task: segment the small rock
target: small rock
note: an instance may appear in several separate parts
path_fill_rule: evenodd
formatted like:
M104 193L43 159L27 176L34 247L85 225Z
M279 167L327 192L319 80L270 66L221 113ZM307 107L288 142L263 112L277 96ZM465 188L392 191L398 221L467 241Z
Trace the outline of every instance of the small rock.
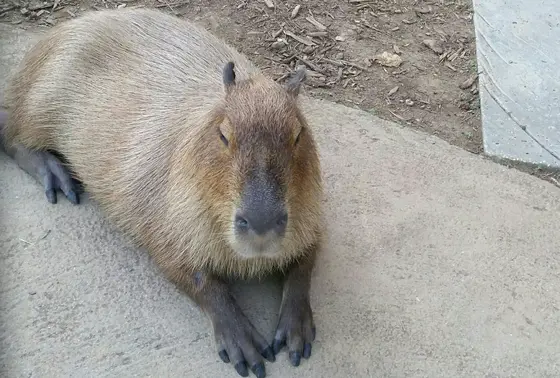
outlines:
M315 52L316 47L314 46L307 46L302 49L304 50L302 50L304 54L309 54L313 53L314 50Z
M26 15L29 14L29 10L26 8L22 8L21 7L20 12L22 15Z
M423 14L427 14L432 12L432 8L429 6L427 7L419 7L415 9L416 11L417 12Z
M45 23L46 23L52 26L56 25L57 21L54 19L52 15L50 15L45 19Z
M118 5L117 8L120 9L124 8L128 5L126 3L122 3Z
M335 39L337 41L342 42L346 40L346 38L342 36L338 35L340 36L336 36Z
M410 99L406 99L405 102L405 104L409 106L413 106L414 104L414 102Z
M400 55L402 52L399 47L395 44L393 46L393 50L396 54Z
M388 93L388 96L392 96L393 95L398 91L399 87L400 86L395 86L395 87L391 89Z
M423 39L423 44L429 48L433 51L438 54L442 54L443 53L443 49L439 42L433 39L425 39L424 41Z
M459 85L460 89L464 89L463 90L471 87L474 83L477 80L478 76L477 74L474 74Z
M397 67L401 65L402 63L402 59L399 55L391 53L384 51L383 53L379 54L375 57L375 60L380 64L387 67Z
M271 0L264 0L264 1L266 5L269 9L274 9L275 7L275 5L273 1Z
M344 58L344 53L342 52L338 52L336 55L336 59L339 60L343 60Z
M285 47L287 45L286 41L282 39L278 39L278 40L272 43L271 48L276 50Z

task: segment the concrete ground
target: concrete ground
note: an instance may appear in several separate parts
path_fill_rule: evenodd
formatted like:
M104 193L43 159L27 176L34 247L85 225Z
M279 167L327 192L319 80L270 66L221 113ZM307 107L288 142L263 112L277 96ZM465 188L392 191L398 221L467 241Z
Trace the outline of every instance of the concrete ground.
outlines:
M538 0L534 1L514 0L473 0L478 59L480 97L483 129L484 149L487 154L495 157L556 168L560 168L560 129L558 125L560 118L560 82L558 72L560 61L560 14L557 0Z
M402 128L359 111L324 102L307 100L305 104L321 149L327 191L328 239L313 278L312 300L318 331L311 359L297 368L289 366L285 352L266 366L269 377L555 377L560 375L560 232L560 189L539 179L470 154L429 135ZM215 352L209 322L177 289L164 279L145 252L132 248L103 218L95 206L87 200L78 207L63 199L55 206L48 204L40 187L5 155L0 153L1 248L0 297L0 377L237 377L232 367L221 362ZM280 291L275 283L239 285L235 291L243 294L242 305L264 335L273 336ZM7 25L0 26L0 81L21 56L32 34Z

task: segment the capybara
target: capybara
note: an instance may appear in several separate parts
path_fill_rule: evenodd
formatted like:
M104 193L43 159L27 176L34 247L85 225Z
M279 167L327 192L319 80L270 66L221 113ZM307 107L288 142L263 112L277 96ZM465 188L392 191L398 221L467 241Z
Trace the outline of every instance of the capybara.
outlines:
M286 345L292 365L299 366L301 358L310 358L315 329L309 294L312 270L322 241L322 183L320 161L312 131L298 102L300 88L306 77L305 69L296 69L285 83L276 82L262 73L248 58L202 27L156 10L136 9L91 11L53 27L32 47L14 73L5 94L6 122L2 130L6 152L39 181L53 204L60 188L73 203L78 203L78 182L112 222L138 246L147 249L167 277L181 288L211 319L219 356L225 363L230 362L241 376L247 376L250 369L258 377L266 376L264 360L274 361L279 351ZM276 332L270 342L256 330L235 301L229 287L230 279L259 278L277 271L284 277L282 300Z

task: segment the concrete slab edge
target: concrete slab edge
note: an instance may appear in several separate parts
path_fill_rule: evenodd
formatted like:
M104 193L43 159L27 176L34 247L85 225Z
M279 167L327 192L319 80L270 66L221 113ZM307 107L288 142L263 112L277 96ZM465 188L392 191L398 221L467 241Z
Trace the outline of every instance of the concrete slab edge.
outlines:
M554 63L560 56L543 55L546 50L554 47L560 30L554 23L558 17L552 11L554 4L549 0L543 0L540 8L533 13L524 11L523 7L531 5L517 4L503 0L473 0L475 33L482 119L484 153L495 161L503 163L524 163L528 166L549 169L560 169L560 133L557 127L560 116L560 110L557 84L553 77Z

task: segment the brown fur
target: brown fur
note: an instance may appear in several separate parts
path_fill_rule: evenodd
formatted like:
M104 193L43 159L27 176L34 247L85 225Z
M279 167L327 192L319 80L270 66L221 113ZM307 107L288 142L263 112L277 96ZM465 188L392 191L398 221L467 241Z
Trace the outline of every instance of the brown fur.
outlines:
M287 268L290 263L302 258L320 240L322 189L319 160L311 130L297 104L297 99L277 83L266 77L245 57L209 33L180 19L152 10L139 9L94 12L54 27L27 55L15 74L6 94L6 104L9 110L5 136L8 143L19 143L31 149L54 150L63 155L87 191L115 224L139 245L147 248L172 280L189 286L188 274L200 270L215 274L248 278ZM265 161L282 168L279 173L285 186L289 220L286 234L274 255L243 259L233 247L232 215L248 170L255 161ZM229 60L234 61L237 85L226 91L222 79L222 69ZM220 141L219 130L229 139L229 148ZM295 139L301 130L300 142L294 147Z

